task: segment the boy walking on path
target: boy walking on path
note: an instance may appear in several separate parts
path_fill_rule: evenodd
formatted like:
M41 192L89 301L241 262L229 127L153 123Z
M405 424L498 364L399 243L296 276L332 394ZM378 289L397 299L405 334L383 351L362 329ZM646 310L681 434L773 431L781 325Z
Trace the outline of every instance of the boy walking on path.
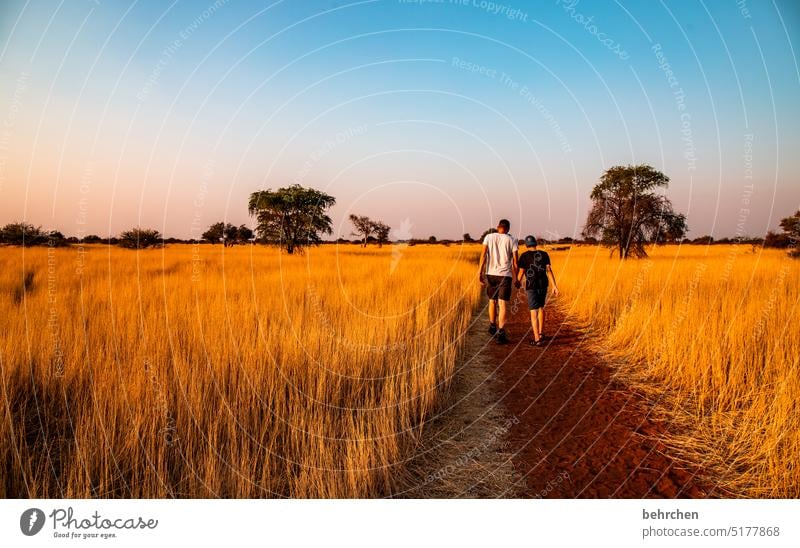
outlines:
M537 249L537 242L534 236L530 235L525 238L526 250L519 258L518 282L522 282L523 276L527 281L525 286L530 313L533 333L533 339L528 343L534 346L541 346L543 337L544 308L547 297L549 282L548 278L552 279L554 296L558 296L558 290L549 255L544 251Z
M509 234L510 222L505 219L501 219L498 224L496 233L487 234L482 242L483 248L480 259L479 274L480 283L486 286L486 291L489 298L489 332L493 337L496 333L498 344L506 344L508 340L505 329L508 302L511 296L513 282L519 288L521 283L517 280L517 273L518 243L516 239Z

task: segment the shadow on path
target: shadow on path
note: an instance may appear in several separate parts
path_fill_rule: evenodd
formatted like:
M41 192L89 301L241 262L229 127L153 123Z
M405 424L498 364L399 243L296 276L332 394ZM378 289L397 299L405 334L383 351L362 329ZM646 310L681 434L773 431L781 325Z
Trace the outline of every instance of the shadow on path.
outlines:
M612 378L612 369L600 355L590 349L584 334L567 322L562 312L552 305L548 305L545 332L549 336L544 347L531 347L529 313L526 304L517 299L511 319L507 326L511 340L508 345L491 344L483 349L498 381L498 397L514 421L507 435L508 448L522 484L516 487L527 497L562 498L582 498L703 497L708 491L697 468L669 456L666 446L659 440L665 433L665 426L655 420L651 411L653 405ZM488 340L490 336L484 329L483 336Z

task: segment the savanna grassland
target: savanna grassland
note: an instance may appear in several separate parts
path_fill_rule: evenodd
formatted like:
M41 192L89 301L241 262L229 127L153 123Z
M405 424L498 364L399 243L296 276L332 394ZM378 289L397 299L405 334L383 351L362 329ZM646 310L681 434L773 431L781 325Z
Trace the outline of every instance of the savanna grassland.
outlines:
M0 400L1 496L62 497L367 497L392 494L420 480L408 476L405 463L416 455L423 430L445 396L481 293L475 277L480 246L323 246L292 257L267 247L174 246L140 252L102 246L61 249L0 248ZM592 340L613 363L621 378L656 401L675 428L671 446L709 471L721 492L755 496L800 496L800 313L800 262L778 251L742 246L665 246L647 250L651 258L621 262L602 248L582 245L550 253L562 296L554 304L593 334Z
M611 358L623 380L648 394L667 411L666 419L681 433L669 441L681 454L710 469L720 497L727 492L752 497L800 497L800 280L800 262L784 252L745 245L685 246L649 247L649 259L621 261L609 258L607 249L583 246L552 254L567 315L590 327L600 348Z
M1 497L367 497L389 494L403 482L403 463L412 456L423 426L450 380L465 331L480 298L474 272L477 249L435 246L369 248L325 246L290 256L269 247L174 246L140 252L102 246L66 249L0 248L2 404L0 413Z

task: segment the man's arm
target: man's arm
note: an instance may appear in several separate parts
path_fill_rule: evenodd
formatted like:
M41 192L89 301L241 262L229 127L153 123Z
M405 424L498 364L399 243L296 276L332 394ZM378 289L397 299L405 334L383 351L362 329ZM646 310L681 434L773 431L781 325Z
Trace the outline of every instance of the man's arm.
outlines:
M516 284L517 288L521 287L521 279L519 275L522 272L519 270L518 263L519 259L517 250L514 250L512 260L512 276L515 281L516 279Z
M484 271L488 250L487 246L483 245L480 257L479 270L478 277L481 284L485 283L484 275Z
M552 281L553 287L553 295L556 296L560 293L559 292L557 285L555 276L551 265L549 263L547 266L547 273Z

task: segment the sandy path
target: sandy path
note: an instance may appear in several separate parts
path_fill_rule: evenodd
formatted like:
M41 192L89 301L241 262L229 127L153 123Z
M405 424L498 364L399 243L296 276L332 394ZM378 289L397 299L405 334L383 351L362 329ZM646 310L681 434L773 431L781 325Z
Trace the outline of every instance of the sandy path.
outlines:
M484 349L487 360L494 365L499 390L497 397L513 420L506 438L515 468L520 476L515 490L526 497L555 497L559 498L594 497L636 498L647 497L703 497L707 491L696 468L674 459L659 438L665 431L664 424L654 420L653 405L612 378L613 370L598 354L590 349L584 334L565 321L564 313L549 305L545 333L550 336L544 347L530 347L527 342L530 336L529 312L525 303L517 300L508 329L512 341L506 346L491 344ZM485 330L488 323L484 321L483 339L490 339Z
M515 467L507 438L512 422L506 409L497 399L502 387L488 351L491 344L486 333L486 327L482 316L473 318L473 322L465 337L465 346L462 358L457 364L452 384L435 416L426 424L415 457L405 465L408 476L401 483L406 487L391 495L395 497L430 498L487 498L524 496L519 487L525 484Z

